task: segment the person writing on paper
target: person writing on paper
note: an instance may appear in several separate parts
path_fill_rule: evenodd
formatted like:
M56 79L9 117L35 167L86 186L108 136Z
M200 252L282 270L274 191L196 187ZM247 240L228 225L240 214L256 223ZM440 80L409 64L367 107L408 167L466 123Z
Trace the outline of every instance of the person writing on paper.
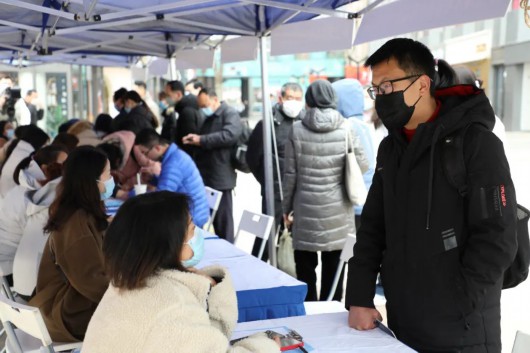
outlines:
M128 200L122 205L107 232L103 246L107 272L111 279L111 283L90 321L83 345L83 353L131 353L168 352L219 353L223 352L244 353L269 353L280 352L279 345L262 333L253 335L229 347L229 340L237 320L237 301L231 278L226 270L218 266L206 267L200 270L194 268L200 261L204 252L203 230L193 224L189 210L190 200L186 195L165 191L140 195Z
M43 253L38 273L36 294L28 304L39 308L47 328L53 341L62 342L82 341L90 319L109 284L104 268L103 255L103 235L108 225L107 217L102 201L108 198L114 188L114 181L110 173L110 164L105 154L92 146L81 146L70 153L64 165L63 176L57 188L56 197L49 210L49 218L44 230L50 234Z
M298 279L308 284L307 301L318 301L315 270L318 264L318 252L321 251L322 265L322 275L320 300L326 300L331 291L334 275L340 260L340 254L348 235L355 233L353 206L346 193L344 175L347 135L352 136L353 149L358 163L363 172L369 167L358 138L354 135L351 126L346 124L343 116L336 110L337 104L336 94L329 81L317 80L310 85L305 95L307 110L302 120L294 123L285 147L283 186L284 199L283 203L284 221L287 227L291 225L287 215L294 210L294 221L292 227L294 254ZM340 301L342 296L341 279L332 299Z
M206 223L209 217L209 206L206 197L205 187L198 169L191 157L174 143L169 144L166 140L162 139L158 133L151 129L144 129L136 137L135 144L141 153L148 158L161 163L161 170L159 176L153 175L150 183L155 185L157 190L165 190L187 194L190 198L192 202L192 214L193 222L200 227Z
M508 164L501 141L491 131L495 123L495 116L486 95L475 86L455 86L435 91L433 82L440 81L440 67L436 73L433 55L425 45L412 39L396 38L387 42L367 59L365 65L372 69L372 87L367 91L375 101L375 109L390 133L379 146L375 175L362 213L353 256L350 260L346 296L350 327L361 330L375 328L374 320L381 317L373 302L377 276L379 271L385 292L389 328L393 330L399 340L419 352L501 353L500 302L504 271L512 264L517 248L516 233L516 198ZM444 173L442 153L451 136L467 128L463 149L468 175L466 196L450 184Z

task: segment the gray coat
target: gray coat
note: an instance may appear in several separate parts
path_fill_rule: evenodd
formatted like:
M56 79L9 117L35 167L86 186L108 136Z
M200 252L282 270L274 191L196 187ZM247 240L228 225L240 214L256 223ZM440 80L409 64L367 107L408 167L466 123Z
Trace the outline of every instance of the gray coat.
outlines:
M338 111L330 108L322 109L315 108L309 109L303 120L294 124L288 141L285 147L285 172L283 178L283 189L284 195L283 208L284 214L294 211L293 236L293 245L295 250L314 251L327 251L342 250L347 234L355 232L353 206L346 193L344 178L346 129L349 128L352 134L354 151L362 171L366 170L369 164L362 150L359 139L352 128L348 125Z

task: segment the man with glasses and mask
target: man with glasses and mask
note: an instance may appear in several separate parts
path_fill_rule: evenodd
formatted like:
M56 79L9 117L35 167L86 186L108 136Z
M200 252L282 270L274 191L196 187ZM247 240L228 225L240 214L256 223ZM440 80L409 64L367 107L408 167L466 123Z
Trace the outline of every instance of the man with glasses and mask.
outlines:
M349 326L359 330L373 329L381 318L373 303L377 276L380 271L387 302L388 325L401 341L420 352L501 353L500 318L500 299L504 271L511 265L517 248L516 235L516 197L502 143L491 131L495 122L493 110L483 91L473 86L455 86L435 91L434 86L436 72L434 57L425 45L410 39L398 38L390 40L369 57L365 64L372 69L372 86L367 90L375 102L375 109L390 133L379 147L375 176L362 214L353 256L349 263L346 306L349 311ZM442 162L443 144L452 142L451 136L466 129L463 149L467 173L467 190L457 190L447 180Z
M159 175L153 175L150 182L155 186L157 191L164 190L186 194L190 197L193 221L196 226L201 227L206 223L209 217L209 206L206 198L205 187L197 166L188 154L178 148L178 146L165 140L153 129L143 129L137 135L135 141L135 145L142 154L153 161L161 163L161 170Z
M224 102L220 101L216 93L211 89L203 88L198 95L198 104L202 112L206 117L199 134L189 134L182 139L184 144L199 147L194 157L205 184L206 185L223 193L213 224L216 234L221 237L233 243L234 239L234 227L233 212L232 191L236 185L236 173L232 161L232 150L241 135L243 128L239 114L235 109Z

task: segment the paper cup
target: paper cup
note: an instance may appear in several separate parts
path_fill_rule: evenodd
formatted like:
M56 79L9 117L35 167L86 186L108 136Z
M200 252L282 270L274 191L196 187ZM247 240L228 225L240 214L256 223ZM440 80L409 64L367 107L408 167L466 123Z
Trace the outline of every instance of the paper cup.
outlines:
M147 185L145 184L135 184L134 187L135 195L138 195L146 193L147 189Z

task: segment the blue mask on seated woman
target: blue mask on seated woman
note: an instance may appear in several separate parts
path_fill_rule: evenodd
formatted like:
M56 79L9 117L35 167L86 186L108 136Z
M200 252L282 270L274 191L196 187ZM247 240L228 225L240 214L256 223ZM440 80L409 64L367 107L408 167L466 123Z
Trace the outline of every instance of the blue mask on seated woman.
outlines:
M105 188L104 192L100 193L101 199L103 201L110 198L112 196L115 186L114 178L112 177L105 181L101 181L99 180L97 181L103 183Z
M192 238L186 243L190 246L193 251L193 255L190 259L182 261L182 265L187 268L193 267L197 265L202 259L204 254L204 234L203 236L204 230L201 228L195 226L194 234Z

